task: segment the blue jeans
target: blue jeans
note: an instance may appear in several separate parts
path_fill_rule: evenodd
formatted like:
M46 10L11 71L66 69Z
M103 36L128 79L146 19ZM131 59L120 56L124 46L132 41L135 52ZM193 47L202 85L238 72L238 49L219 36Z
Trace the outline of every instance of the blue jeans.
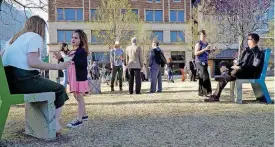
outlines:
M66 88L67 88L68 80L68 70L66 69L61 71L63 71L63 80L61 84Z
M168 70L168 80L171 81L173 80L173 74L171 70Z
M162 91L162 73L160 69L151 69L153 68L150 69L151 81L150 92L153 93L155 93L156 91L156 87L158 83L158 88L157 92L163 92Z

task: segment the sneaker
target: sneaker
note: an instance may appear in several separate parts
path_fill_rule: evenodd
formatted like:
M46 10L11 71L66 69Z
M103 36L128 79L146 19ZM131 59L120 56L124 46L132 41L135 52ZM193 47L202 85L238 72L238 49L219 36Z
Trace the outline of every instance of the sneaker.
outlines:
M72 128L76 128L82 125L84 123L82 121L74 120L68 124L67 123L67 127Z
M83 121L88 121L88 115L84 116L82 118Z
M217 96L211 95L209 99L206 99L203 101L208 102L219 102L220 101L219 98L215 97Z

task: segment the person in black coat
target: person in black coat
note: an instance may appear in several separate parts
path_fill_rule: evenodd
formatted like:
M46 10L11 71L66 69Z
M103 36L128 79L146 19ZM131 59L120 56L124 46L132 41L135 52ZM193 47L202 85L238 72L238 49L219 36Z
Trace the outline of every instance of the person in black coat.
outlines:
M219 82L217 86L217 88L213 95L211 95L209 99L205 99L206 102L210 102L219 101L221 93L224 88L229 81L233 81L237 79L237 78L244 79L256 79L260 77L262 71L264 60L264 55L257 45L260 39L258 34L252 33L248 35L248 45L249 47L244 50L240 57L240 59L238 63L231 67L230 66L229 64L225 62L221 62L220 68L221 72L221 76L216 77L215 79Z
M197 70L194 58L193 57L191 61L189 61L189 68L191 72L190 81L196 81L196 76Z

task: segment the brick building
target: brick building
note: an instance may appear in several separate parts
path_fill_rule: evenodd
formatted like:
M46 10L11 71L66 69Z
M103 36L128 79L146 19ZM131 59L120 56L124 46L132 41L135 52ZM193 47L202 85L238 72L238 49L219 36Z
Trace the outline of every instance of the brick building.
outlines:
M158 35L158 39L162 42L160 47L164 50L165 56L168 58L172 58L176 64L175 65L179 73L179 69L184 67L186 63L190 60L192 55L191 46L185 45L192 42L188 34L191 32L191 26L187 23L190 19L191 7L191 0L129 0L129 2L134 11L138 14L139 18L145 21L148 28L152 29L152 32ZM72 31L76 29L83 29L87 35L89 42L89 49L95 59L96 58L101 64L107 63L109 59L108 46L102 44L94 43L92 33L93 29L99 28L91 21L91 17L101 2L100 0L69 0L71 1L63 0L51 0L49 3L49 17L48 21L49 29L49 44L50 54L55 51L59 51L61 42L66 42L70 43L71 35ZM57 72L54 71L50 73L50 79L54 80L57 76ZM180 38L185 43L181 44L175 42ZM50 56L50 62L53 63L58 62Z

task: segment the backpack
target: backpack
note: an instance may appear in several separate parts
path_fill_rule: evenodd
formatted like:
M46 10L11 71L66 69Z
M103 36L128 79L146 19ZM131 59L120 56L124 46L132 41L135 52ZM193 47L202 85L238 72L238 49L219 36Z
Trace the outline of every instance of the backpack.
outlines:
M167 63L166 59L161 50L154 49L154 56L156 63L161 65L162 68L163 66L164 68L165 64L167 64Z

